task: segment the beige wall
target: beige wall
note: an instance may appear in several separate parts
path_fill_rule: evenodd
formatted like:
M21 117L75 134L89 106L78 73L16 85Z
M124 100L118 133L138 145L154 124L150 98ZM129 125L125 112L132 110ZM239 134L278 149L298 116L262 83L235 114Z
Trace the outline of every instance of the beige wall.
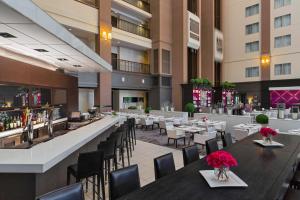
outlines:
M291 5L280 8L274 9L274 1L271 1L271 70L270 75L271 73L271 79L275 80L280 79L289 79L300 78L300 68L299 64L300 60L300 7L300 1L294 0ZM287 47L279 48L274 48L274 38L278 36L286 35L291 33L292 40L291 46ZM275 76L274 71L274 65L282 63L289 63L289 61L292 65L291 69L292 75L283 75ZM285 15L291 13L291 24L290 26L274 29L274 18L280 16Z
M245 43L255 41L260 41L261 46L260 36L261 38L260 32L255 34L247 35L245 33L245 27L246 25L258 22L261 24L261 16L260 14L248 17L245 17L245 8L260 2L260 0L249 0L245 1L237 0L232 0L228 1L222 1L222 29L224 36L224 56L222 74L222 81L241 82L255 81L259 81L261 77L249 78L245 78L245 68L247 67L260 66L260 51L252 53L245 53Z
M95 33L98 33L98 11L97 9L92 7L73 0L34 0L32 1L38 5L38 6L44 10L57 21L65 25L73 27L87 31Z

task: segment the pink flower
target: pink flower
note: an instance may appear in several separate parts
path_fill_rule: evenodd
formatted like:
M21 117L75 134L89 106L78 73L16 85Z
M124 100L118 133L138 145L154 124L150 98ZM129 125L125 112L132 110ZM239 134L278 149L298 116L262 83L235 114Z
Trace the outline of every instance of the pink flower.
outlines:
M260 133L263 137L276 136L278 133L274 130L273 129L264 127L265 128L261 128Z
M208 165L214 167L214 168L229 167L237 166L238 164L235 158L229 153L223 150L219 150L219 151L214 152L208 155L206 158Z

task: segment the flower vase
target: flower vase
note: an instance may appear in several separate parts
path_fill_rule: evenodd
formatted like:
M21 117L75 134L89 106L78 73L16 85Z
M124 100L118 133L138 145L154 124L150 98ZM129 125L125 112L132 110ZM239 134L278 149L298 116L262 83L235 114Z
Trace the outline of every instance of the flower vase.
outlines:
M229 177L227 173L228 173L229 169L228 167L221 167L219 168L214 168L214 173L218 181L224 182L228 181Z
M271 144L272 142L272 136L270 135L266 137L263 137L263 140L265 144Z

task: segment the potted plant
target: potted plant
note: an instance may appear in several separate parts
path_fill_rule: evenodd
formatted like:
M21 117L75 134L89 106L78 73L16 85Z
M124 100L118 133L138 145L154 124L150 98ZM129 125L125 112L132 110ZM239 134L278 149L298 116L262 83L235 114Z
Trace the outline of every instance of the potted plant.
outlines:
M208 165L214 168L214 173L218 181L228 181L229 177L227 174L231 166L232 167L237 166L238 164L235 158L229 153L223 150L218 150L220 151L216 151L210 154L206 157L206 162L207 160Z
M260 114L256 116L256 121L257 123L263 125L261 126L266 127L268 125L269 121L269 119L267 115L263 114Z
M144 112L147 114L149 114L152 109L152 108L153 107L149 106L145 108Z
M185 105L185 109L187 113L188 111L189 117L192 117L194 112L195 112L195 107L193 103L188 103Z
M271 144L272 142L272 137L277 135L278 133L274 130L272 128L264 127L262 129L261 127L260 134L262 135L264 142L264 143L268 143Z

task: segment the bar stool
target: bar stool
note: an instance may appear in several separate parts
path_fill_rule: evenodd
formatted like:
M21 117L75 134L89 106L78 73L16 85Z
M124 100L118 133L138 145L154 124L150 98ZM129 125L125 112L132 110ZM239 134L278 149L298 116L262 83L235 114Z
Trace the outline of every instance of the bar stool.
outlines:
M86 179L86 189L88 189L88 178L92 177L93 179L92 183L93 185L93 199L95 199L95 193L96 195L95 186L97 185L97 190L98 199L100 199L100 185L101 185L102 191L102 196L104 200L105 198L105 194L103 170L104 155L102 151L92 151L94 152L80 153L79 155L77 164L75 164L68 166L67 171L67 183L69 186L71 176L72 174L75 178L77 183L82 181L80 180L85 179ZM95 182L95 177L97 177L97 184ZM100 183L101 180L101 184Z
M127 119L126 123L125 121L124 124L125 137L123 137L123 141L125 141L126 145L127 149L128 148L130 155L131 158L132 156L132 152L133 150L132 145L133 147L132 141L130 135L130 123Z
M122 167L125 167L124 156L124 150L122 138L123 137L123 133L122 133L123 131L121 127L117 129L118 130L114 132L110 135L109 140L113 140L116 141L115 147L117 152L119 149L119 161L122 160Z
M37 200L84 200L84 195L82 185L81 183L78 183L68 186L52 191L37 198Z
M106 141L100 142L101 143L97 145L98 150L102 151L104 155L105 171L105 180L107 180L107 176L109 172L110 174L111 168L111 161L113 161L114 168L117 169L118 169L117 164L116 147L116 140L112 138Z

